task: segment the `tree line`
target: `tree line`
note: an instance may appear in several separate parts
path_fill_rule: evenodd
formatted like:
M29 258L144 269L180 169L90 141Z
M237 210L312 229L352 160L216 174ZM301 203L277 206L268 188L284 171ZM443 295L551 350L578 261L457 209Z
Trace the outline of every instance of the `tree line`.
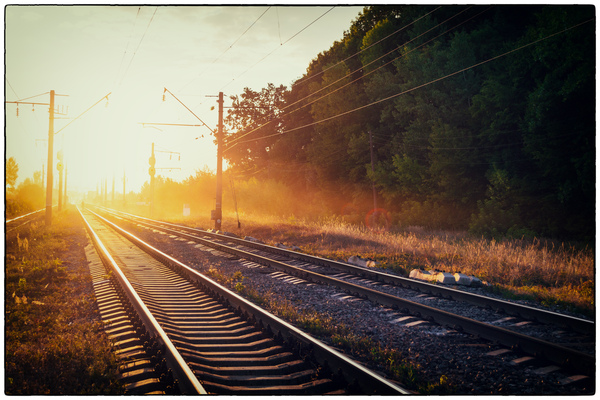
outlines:
M18 163L14 157L9 157L5 162L5 215L7 219L42 209L45 205L45 194L43 186L41 171L35 171L33 175L33 179L27 178L18 185L16 185L19 169Z
M297 191L316 190L330 199L328 205L333 211L350 202L363 213L373 207L372 188L374 184L378 206L388 210L397 224L449 229L467 229L478 235L538 236L589 239L595 235L595 14L594 6L471 6L467 5L419 6L366 6L340 40L313 59L303 76L287 87L270 83L258 92L247 87L242 94L231 97L232 107L226 116L225 157L236 176L285 182Z

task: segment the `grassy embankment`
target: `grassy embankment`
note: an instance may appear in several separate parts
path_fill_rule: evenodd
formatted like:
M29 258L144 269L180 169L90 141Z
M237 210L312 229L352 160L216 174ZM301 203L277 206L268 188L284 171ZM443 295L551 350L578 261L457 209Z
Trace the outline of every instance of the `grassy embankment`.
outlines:
M54 212L52 225L47 227L41 222L19 229L19 238L12 232L6 237L5 280L5 393L10 395L123 394L122 386L116 378L117 366L109 341L104 333L97 308L84 250L86 243L85 232L78 213L73 207L59 213Z
M298 246L307 253L346 261L352 254L378 261L381 267L394 270L406 276L414 267L429 270L434 269L450 273L460 272L478 277L488 283L486 289L512 299L523 299L536 301L543 305L554 306L590 316L594 316L594 250L586 247L582 249L567 244L540 240L506 240L500 241L472 238L465 233L449 232L428 232L418 228L408 229L402 232L375 232L335 219L317 222L288 218L241 216L242 228L238 230L236 216L225 216L222 229L241 235L253 236L274 244L281 242L285 244ZM193 221L197 226L206 228L214 226L214 222L206 219Z
M352 254L377 260L382 268L388 268L406 275L414 268L431 269L475 275L488 282L486 289L510 298L534 300L546 305L555 305L590 316L594 316L594 250L576 248L549 242L508 240L500 242L482 239L474 239L463 233L429 232L414 228L401 233L375 232L340 221L305 222L294 218L258 217L242 216L242 228L238 230L236 218L231 215L225 216L222 229L243 236L247 235L262 239L273 245L279 243L299 246L304 252L346 261ZM401 350L385 347L369 338L355 335L350 327L342 326L315 312L299 311L289 301L275 298L269 293L261 294L244 284L244 275L240 270L231 276L224 276L215 268L210 268L209 275L239 292L270 311L318 337L327 338L335 345L372 365L383 369L390 378L402 382L403 386L422 394L449 394L454 392L454 384L444 374L435 381L426 381L421 378L420 365L405 361ZM213 221L197 218L177 221L204 228L215 226Z

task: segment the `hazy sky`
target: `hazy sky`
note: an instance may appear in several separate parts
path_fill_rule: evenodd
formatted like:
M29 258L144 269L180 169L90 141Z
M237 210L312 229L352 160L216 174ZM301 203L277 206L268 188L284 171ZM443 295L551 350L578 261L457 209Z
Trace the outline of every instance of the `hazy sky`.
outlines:
M198 120L168 93L162 102L163 89L167 88L213 129L217 123L216 98L211 97L223 91L228 105L228 96L240 94L246 86L258 91L269 83L289 85L304 73L310 61L341 38L363 6L337 6L327 13L331 6L51 6L9 6L5 8L5 101L14 101L36 96L25 101L48 104L50 89L61 95L55 99L58 109L68 113L55 121L56 132L109 93L108 102L103 100L55 136L54 170L56 175L56 151L63 147L68 171L68 184L71 189L94 190L101 179L116 177L116 189L121 192L123 172L127 174L127 190L138 190L148 177L148 161L153 141L157 150L179 152L182 157L156 152L157 168L178 167L181 171L157 170L158 174L178 180L184 179L206 166L214 170L216 163L216 149L206 127L142 127L141 122L200 124ZM19 183L41 168L47 161L48 106L20 105L18 118L16 104L5 104L6 158L14 156L19 164Z

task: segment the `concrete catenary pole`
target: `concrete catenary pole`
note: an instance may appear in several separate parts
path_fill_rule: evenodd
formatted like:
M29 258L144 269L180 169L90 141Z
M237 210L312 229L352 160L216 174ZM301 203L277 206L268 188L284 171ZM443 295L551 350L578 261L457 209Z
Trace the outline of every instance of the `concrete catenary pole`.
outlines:
M46 226L50 226L52 221L52 202L53 180L53 150L54 128L54 103L55 91L51 89L50 93L49 116L48 150L48 164L47 184L46 191L46 203L45 222Z
M216 177L217 181L216 185L216 196L215 219L215 229L220 231L222 220L222 177L223 137L223 92L219 92L219 98L218 102L219 106L218 119L217 146L217 166Z

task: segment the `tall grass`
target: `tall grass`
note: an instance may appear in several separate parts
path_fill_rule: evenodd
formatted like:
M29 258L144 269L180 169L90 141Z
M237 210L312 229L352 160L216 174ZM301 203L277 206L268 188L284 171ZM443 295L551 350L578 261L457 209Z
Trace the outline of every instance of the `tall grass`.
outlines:
M123 394L122 387L117 378L117 365L108 340L103 333L95 302L91 281L84 254L85 234L77 213L72 210L54 214L52 226L32 225L18 236L6 237L5 305L5 393L11 395Z
M380 261L382 267L393 269L407 275L412 268L434 269L446 272L460 272L478 277L489 284L488 289L511 296L536 300L546 305L557 305L592 315L594 307L594 250L589 248L579 248L574 245L538 239L530 240L505 239L500 241L481 238L474 238L463 232L430 231L417 227L411 227L399 232L369 230L367 227L350 223L341 218L324 218L314 221L294 217L280 218L254 214L242 216L242 229L238 230L232 221L233 215L226 216L223 229L246 235L259 237L272 243L282 242L295 245L312 254L344 260L354 254Z

